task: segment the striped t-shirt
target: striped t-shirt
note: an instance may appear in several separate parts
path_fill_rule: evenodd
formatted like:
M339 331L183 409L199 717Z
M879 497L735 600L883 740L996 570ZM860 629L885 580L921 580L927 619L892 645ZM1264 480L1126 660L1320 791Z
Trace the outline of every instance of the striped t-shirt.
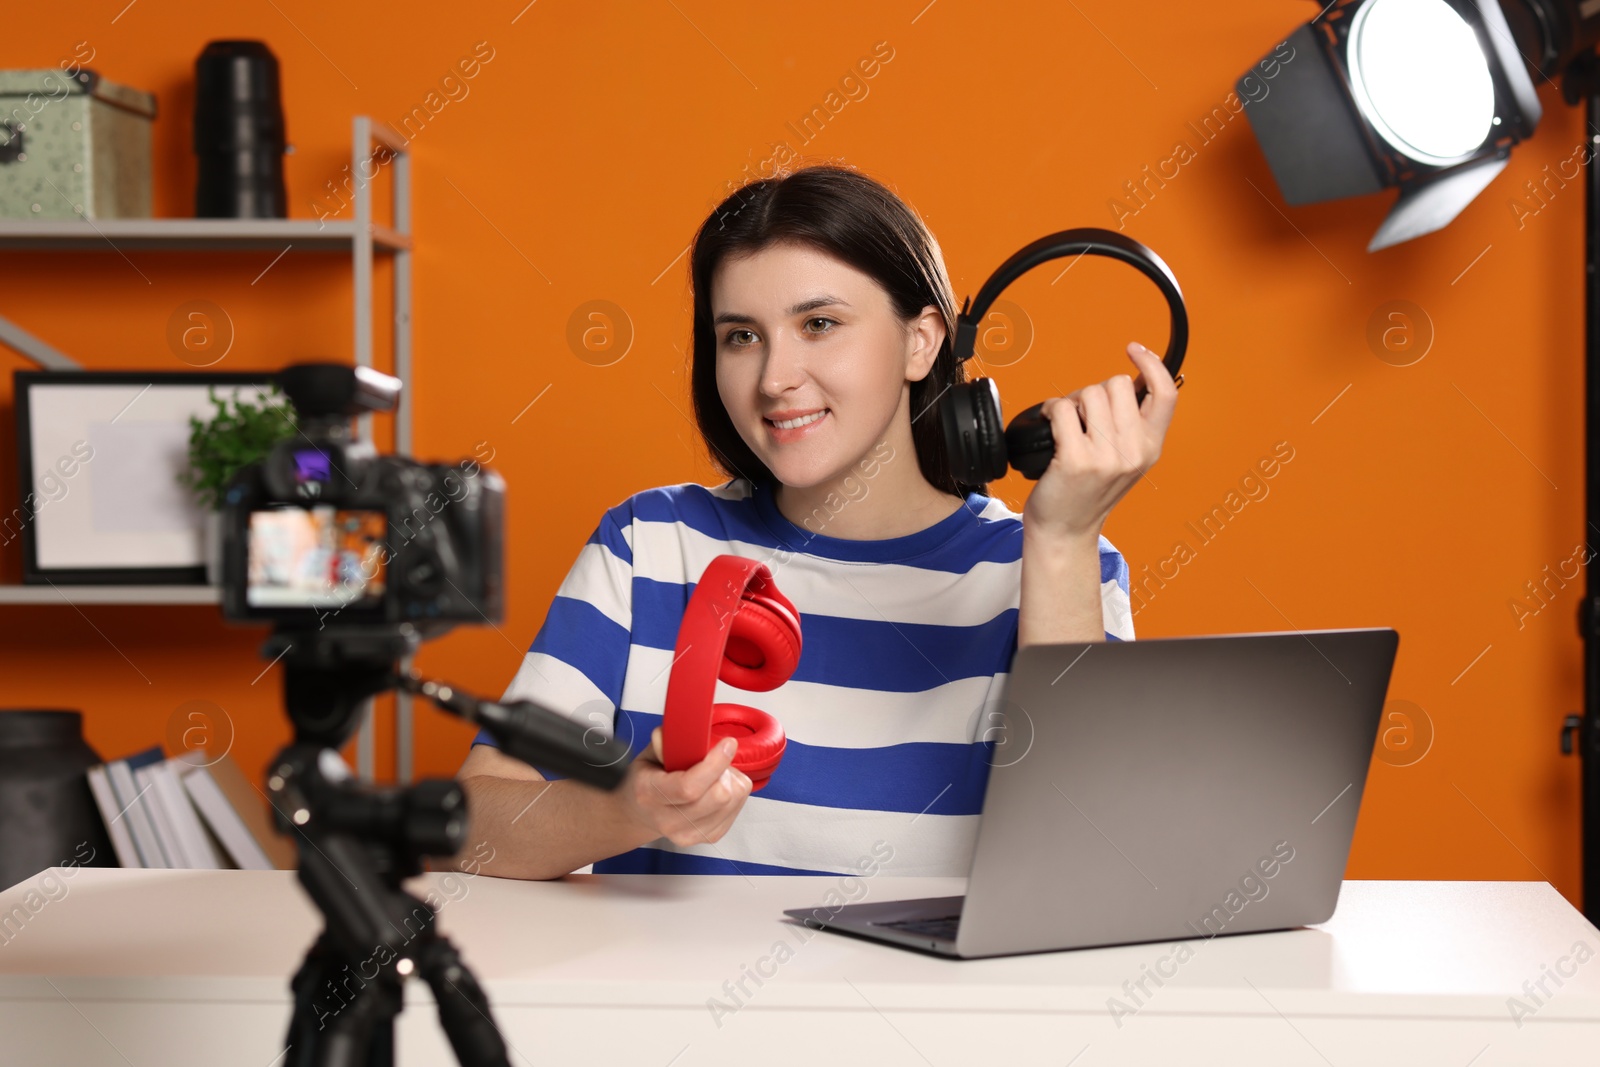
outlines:
M627 740L635 754L646 747L661 718L680 623L697 579L716 555L729 553L762 561L801 615L802 653L793 677L774 691L747 693L718 680L714 700L752 706L777 717L789 740L781 763L763 790L752 793L720 841L679 847L666 838L592 864L594 873L830 874L852 871L880 840L893 844L895 875L964 876L968 871L995 738L1002 687L1017 646L1023 519L997 498L970 493L963 507L918 533L881 540L839 539L793 523L776 508L770 486L736 478L714 488L687 482L641 491L606 511L561 586L504 699L530 699ZM1104 535L1099 538L1101 593L1107 640L1133 639L1128 567Z

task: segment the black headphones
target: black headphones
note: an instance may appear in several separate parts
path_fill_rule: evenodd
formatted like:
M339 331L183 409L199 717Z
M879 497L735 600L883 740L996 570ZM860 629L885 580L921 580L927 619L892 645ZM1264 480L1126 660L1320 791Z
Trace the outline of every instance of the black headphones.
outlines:
M1002 412L998 388L993 379L983 377L950 388L938 402L950 463L958 481L977 485L1004 477L1008 464L1033 481L1041 477L1054 455L1054 440L1050 422L1041 414L1042 402L1017 415L1001 434ZM1168 347L1162 361L1179 386L1182 382L1181 367L1188 341L1188 317L1177 280L1164 262L1144 245L1117 232L1085 226L1051 234L1032 242L1007 259L982 286L975 300L969 297L959 316L953 350L958 365L973 356L978 326L1000 293L1021 275L1044 262L1071 255L1092 254L1110 256L1134 266L1153 281L1167 299L1171 317ZM1141 402L1147 389L1140 385L1135 398Z

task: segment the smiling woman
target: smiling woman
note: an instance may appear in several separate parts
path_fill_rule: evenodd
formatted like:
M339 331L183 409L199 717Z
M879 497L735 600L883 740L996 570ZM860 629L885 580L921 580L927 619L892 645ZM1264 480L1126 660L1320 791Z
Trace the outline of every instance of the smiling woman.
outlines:
M548 879L592 863L595 873L826 874L844 872L877 841L892 844L894 875L962 875L968 868L993 745L984 732L1024 630L1076 640L1131 640L1127 565L1098 528L1121 477L1076 429L1057 428L1059 469L1039 483L1052 505L1037 533L982 485L963 484L953 474L935 404L964 375L951 350L955 303L937 242L911 209L883 184L844 166L815 166L749 184L728 197L699 227L690 261L693 306L691 386L696 419L711 458L729 478L717 486L682 483L636 492L606 512L561 587L506 697L530 699L628 742L636 756L623 787L608 794L537 772L497 752L482 734L460 773L471 798L472 838L495 846L485 874ZM668 772L660 765L659 728L680 620L709 561L725 552L762 561L800 613L804 642L797 669L780 689L739 697L780 720L789 738L784 762L758 796L720 748L688 770ZM1091 425L1123 419L1134 394L1092 385L1079 392Z
M937 241L911 209L882 184L846 167L812 166L788 176L751 183L725 200L699 230L691 261L694 302L692 389L696 420L716 464L749 481L775 481L802 490L785 497L791 516L810 510L799 506L836 487L837 477L881 438L918 461L898 479L898 506L882 505L886 516L910 506L928 514L949 514L967 492L987 492L983 486L959 484L952 473L933 404L946 389L965 380L952 352L955 300ZM797 415L832 415L806 434L786 436L768 421ZM774 301L773 293L790 294L792 300Z
M717 266L711 283L714 332L709 345L697 336L694 369L696 413L708 443L740 476L772 479L779 508L792 518L807 514L842 488L842 481L869 450L885 443L896 452L913 453L912 385L926 383L946 333L942 310L930 305L905 318L872 275L811 246L781 239L757 251L730 255ZM856 509L834 528L835 536L863 538L896 536L923 528L959 507L966 488L955 486L944 461L943 489L907 464L885 481L875 509ZM795 298L789 304L773 306L770 295L787 292ZM931 417L918 420L925 429L940 429Z

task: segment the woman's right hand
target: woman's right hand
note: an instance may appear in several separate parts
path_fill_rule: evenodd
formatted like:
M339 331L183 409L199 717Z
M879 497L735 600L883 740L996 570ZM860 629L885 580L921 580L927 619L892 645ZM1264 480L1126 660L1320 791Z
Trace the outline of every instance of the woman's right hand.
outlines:
M725 738L698 763L682 771L667 771L662 764L662 732L658 726L653 732L650 747L635 757L623 786L623 798L635 823L680 846L720 841L740 811L751 790L751 781L744 773L730 766L738 745L733 738Z

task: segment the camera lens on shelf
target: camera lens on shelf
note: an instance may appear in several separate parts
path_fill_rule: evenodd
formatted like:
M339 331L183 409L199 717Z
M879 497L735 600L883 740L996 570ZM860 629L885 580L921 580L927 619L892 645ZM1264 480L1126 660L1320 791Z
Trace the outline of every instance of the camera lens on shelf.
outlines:
M219 40L209 42L195 62L194 146L198 167L195 216L205 218L283 218L287 216L283 161L286 139L277 59L264 42L252 40Z

